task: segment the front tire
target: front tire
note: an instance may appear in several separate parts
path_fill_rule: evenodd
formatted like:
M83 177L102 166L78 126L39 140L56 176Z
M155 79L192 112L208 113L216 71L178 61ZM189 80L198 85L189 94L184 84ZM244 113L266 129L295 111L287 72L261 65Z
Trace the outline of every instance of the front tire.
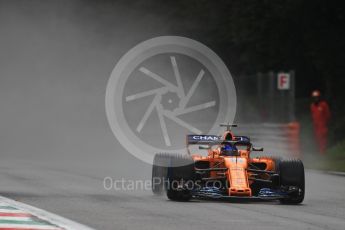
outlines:
M279 165L280 183L283 189L284 188L294 187L298 188L298 190L292 193L286 198L284 198L280 200L282 204L298 204L303 202L305 194L305 179L304 166L301 160L297 159L288 159L286 160L280 160Z
M170 165L168 169L168 177L167 196L170 200L175 201L188 201L192 198L191 189L187 184L194 183L195 173L194 162L191 156L187 155L170 155Z

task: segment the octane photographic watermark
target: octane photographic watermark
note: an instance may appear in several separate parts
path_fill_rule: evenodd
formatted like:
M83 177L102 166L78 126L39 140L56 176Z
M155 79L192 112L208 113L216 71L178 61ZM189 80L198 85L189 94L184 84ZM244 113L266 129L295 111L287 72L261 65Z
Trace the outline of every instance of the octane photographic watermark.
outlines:
M195 191L199 190L203 188L229 188L229 184L228 181L216 180L207 181L197 180L174 180L170 181L169 179L163 178L154 178L151 180L134 180L122 178L113 178L108 176L103 179L103 188L108 191L151 191L154 186L163 184L166 189L178 190L183 187L185 189Z
M116 138L127 151L143 161L151 164L155 153L185 153L185 134L197 134L218 133L219 129L218 124L226 122L232 123L236 112L236 92L232 76L224 63L211 49L196 41L185 37L169 36L164 36L150 39L139 44L127 52L119 61L113 70L107 85L106 94L106 113L111 128Z
M110 177L105 177L103 180L103 188L108 191L112 191L110 190L117 191L150 191L152 187L152 181L150 180L131 180L123 178L119 179L117 179Z

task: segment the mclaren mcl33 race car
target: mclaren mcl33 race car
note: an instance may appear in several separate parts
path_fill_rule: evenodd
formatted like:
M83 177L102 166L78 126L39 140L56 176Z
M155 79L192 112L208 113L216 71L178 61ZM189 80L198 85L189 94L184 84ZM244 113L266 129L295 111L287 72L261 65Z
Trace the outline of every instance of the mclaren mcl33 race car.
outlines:
M251 157L252 151L263 151L263 148L254 148L249 137L234 135L231 129L237 125L225 125L221 124L227 128L222 136L212 135L187 135L187 146L188 154L156 154L154 158L152 174L152 189L154 194L159 194L166 193L169 199L175 201L188 201L191 199L219 199L236 198L274 200L278 200L284 204L299 204L304 200L305 190L305 182L304 167L302 161L298 159L284 159L276 157ZM204 155L191 153L190 146L195 146L202 150L207 151Z

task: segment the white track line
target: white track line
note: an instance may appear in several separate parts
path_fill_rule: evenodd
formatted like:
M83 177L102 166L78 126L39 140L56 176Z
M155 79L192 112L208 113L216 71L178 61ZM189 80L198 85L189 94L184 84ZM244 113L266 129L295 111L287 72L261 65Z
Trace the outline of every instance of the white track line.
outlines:
M24 211L20 210L12 210L4 209L0 209L0 212L12 213L16 214L25 213Z
M65 218L57 215L38 208L22 203L12 200L2 196L0 196L0 203L4 203L10 206L17 208L22 211L26 212L35 216L52 224L56 225L61 228L68 230L94 230L94 229ZM40 226L35 226L36 230ZM9 225L9 227L13 227L13 225ZM57 229L56 227L54 228L52 226L52 229ZM7 213L11 210L6 210ZM21 225L17 227L24 227ZM46 227L42 229L46 229L47 226L43 226Z
M48 230L61 230L61 228L56 227L52 226L42 225L33 225L15 224L2 224L0 229L15 229L19 230L32 229L39 230L37 229Z
M7 220L22 221L28 221L32 220L32 217L20 217L6 216L2 216L1 215L0 220Z

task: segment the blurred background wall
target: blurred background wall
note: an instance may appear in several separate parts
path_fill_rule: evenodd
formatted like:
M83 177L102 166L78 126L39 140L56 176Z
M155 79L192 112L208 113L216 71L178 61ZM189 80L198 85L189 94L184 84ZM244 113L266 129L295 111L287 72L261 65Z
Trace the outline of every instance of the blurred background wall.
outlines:
M68 159L75 156L87 159L91 155L111 156L115 148L120 152L124 151L116 141L108 126L104 110L104 96L107 81L113 68L120 57L136 44L152 37L164 35L179 35L198 40L216 51L226 63L235 78L254 76L261 72L294 70L296 75L296 103L297 119L304 121L305 127L309 128L309 96L312 89L319 87L331 104L333 116L332 125L332 145L345 138L345 109L343 105L345 80L345 64L344 29L345 13L341 1L290 1L222 0L218 1L198 0L180 0L170 1L146 0L120 1L62 0L58 1L30 0L0 0L0 152L2 159L8 156L61 158ZM115 160L131 162L132 157L120 153ZM90 158L97 164L97 159Z

